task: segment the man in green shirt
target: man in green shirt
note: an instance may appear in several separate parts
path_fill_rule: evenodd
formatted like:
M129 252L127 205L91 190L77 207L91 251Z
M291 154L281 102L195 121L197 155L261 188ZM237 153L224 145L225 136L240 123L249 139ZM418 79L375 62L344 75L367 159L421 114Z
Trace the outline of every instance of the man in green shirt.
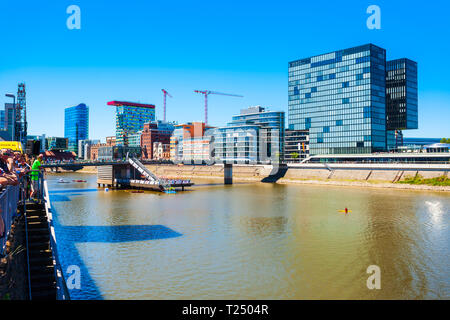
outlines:
M37 158L32 165L31 172L30 171L31 183L31 189L32 191L30 197L31 198L35 197L36 195L39 191L39 173L40 173L43 156L41 153Z

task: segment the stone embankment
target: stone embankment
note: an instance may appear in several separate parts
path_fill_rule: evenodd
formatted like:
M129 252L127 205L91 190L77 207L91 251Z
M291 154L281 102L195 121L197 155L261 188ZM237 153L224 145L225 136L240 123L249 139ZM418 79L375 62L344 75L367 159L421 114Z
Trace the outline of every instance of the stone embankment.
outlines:
M450 187L446 186L414 185L396 183L411 177L418 175L426 179L431 178L440 177L444 175L450 176L448 171L391 170L349 169L342 169L330 170L325 168L321 169L289 168L284 176L280 178L277 182L287 184L291 183L298 184L310 184L365 187L389 188L419 190L450 191ZM207 166L195 165L146 165L152 172L159 176L170 178L184 178L193 179L198 178L219 179L223 179L224 175L224 169L222 165ZM272 170L272 166L257 165L233 165L233 180L238 181L260 181L269 175Z

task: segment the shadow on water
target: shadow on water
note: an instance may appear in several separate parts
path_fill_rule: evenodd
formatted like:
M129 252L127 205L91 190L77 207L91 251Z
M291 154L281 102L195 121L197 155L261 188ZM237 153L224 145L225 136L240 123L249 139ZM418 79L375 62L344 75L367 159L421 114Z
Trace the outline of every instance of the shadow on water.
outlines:
M88 269L78 251L76 247L76 243L91 243L95 242L108 243L115 243L139 241L168 239L183 235L163 225L129 225L107 226L68 226L62 225L59 221L57 211L52 207L55 228L59 249L58 253L62 266L63 272L67 270L69 266L74 265L80 267L81 279L81 289L69 289L71 299L103 299L103 298ZM68 196L55 194L60 191L50 192L50 201L71 201ZM77 189L73 190L62 190L63 193L77 192L70 195L79 195L78 192L83 191L97 191L97 189L88 189L84 190ZM65 274L66 280L69 274Z
M49 193L50 195L62 193L66 193L79 192L77 193L84 192L97 192L100 190L98 189L83 189L79 188L81 189L69 189L57 190L49 191Z

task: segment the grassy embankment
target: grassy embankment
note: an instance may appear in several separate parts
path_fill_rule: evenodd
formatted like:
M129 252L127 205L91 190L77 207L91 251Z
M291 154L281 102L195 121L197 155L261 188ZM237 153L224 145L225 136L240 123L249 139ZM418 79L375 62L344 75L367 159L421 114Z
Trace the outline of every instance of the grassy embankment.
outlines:
M416 177L409 177L405 178L405 180L397 182L400 183L407 184L422 185L443 186L450 186L450 178L449 178L444 175L439 177L433 178L424 179L422 176L418 175L414 176Z

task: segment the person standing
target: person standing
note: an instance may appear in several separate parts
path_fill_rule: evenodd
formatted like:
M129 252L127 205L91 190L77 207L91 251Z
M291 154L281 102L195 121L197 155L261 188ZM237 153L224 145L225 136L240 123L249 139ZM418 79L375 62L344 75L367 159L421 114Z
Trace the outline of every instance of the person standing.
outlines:
M30 177L31 175L31 189L32 191L30 197L31 198L35 197L38 194L39 190L39 173L41 172L41 168L43 156L42 154L39 154L37 158L33 163L31 170Z

